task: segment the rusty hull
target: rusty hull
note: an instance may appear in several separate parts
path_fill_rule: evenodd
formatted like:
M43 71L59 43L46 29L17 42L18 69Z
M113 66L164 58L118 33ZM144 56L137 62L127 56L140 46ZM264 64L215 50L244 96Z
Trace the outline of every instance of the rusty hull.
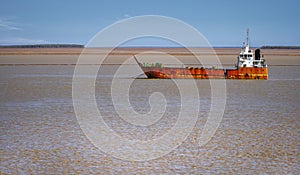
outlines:
M142 69L148 78L169 79L173 78L176 79L264 79L268 79L268 71L267 67L259 68L255 68L249 67L234 69L225 69L203 68L177 68L165 67L161 68L157 67L142 67Z

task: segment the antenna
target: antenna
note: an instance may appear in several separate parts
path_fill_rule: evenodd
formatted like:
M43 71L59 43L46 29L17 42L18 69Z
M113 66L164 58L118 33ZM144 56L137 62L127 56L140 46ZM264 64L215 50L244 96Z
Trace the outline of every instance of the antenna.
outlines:
M249 28L247 28L246 35L246 47L250 46L249 45Z

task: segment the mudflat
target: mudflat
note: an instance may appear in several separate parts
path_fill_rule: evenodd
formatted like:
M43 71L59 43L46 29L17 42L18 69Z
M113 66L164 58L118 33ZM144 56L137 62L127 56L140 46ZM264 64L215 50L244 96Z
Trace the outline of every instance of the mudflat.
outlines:
M215 134L206 145L198 146L198 140L211 108L211 91L210 80L195 80L200 96L200 109L198 119L192 131L184 142L167 155L148 161L127 161L113 157L109 152L105 152L93 145L81 129L73 105L72 88L74 65L1 65L0 70L0 88L1 92L0 105L0 123L1 130L0 143L1 167L0 174L113 174L117 172L128 174L134 172L138 174L150 173L157 174L202 174L299 174L299 145L300 131L299 108L300 66L270 66L268 81L252 80L226 80L227 95L226 106L221 123ZM95 96L97 107L108 126L124 139L148 141L158 139L170 131L177 121L181 102L178 88L172 80L164 79L135 79L129 89L130 102L136 111L144 114L150 111L149 98L152 93L157 92L163 94L167 102L167 107L165 113L157 123L144 127L132 125L123 120L113 106L112 96L112 81L131 81L130 76L118 78L115 75L120 65L103 65L95 82ZM90 76L83 76L82 81L90 80ZM184 133L184 129L178 129L176 133ZM121 92L116 91L113 95L120 96ZM92 69L95 65L85 66ZM115 149L115 142L110 142ZM144 150L151 153L151 148ZM87 85L82 92L86 93ZM171 141L177 142L176 138ZM124 101L120 101L122 106Z
M146 141L158 139L165 134L169 132L176 123L181 107L180 93L177 86L172 80L164 79L148 79L140 78L134 79L129 91L131 107L142 114L149 112L149 98L155 91L163 94L167 102L166 111L159 121L152 125L143 127L133 125L121 119L113 104L112 95L116 97L123 95L122 91L112 91L113 82L121 82L133 80L129 71L117 76L119 68L125 67L130 68L125 70L139 71L137 65L127 65L123 67L119 64L136 64L133 55L141 62L161 62L167 65L170 57L174 57L187 64L196 65L194 54L206 60L215 58L215 52L223 65L235 65L240 48L216 48L215 50L194 48L190 51L182 48L120 48L112 51L108 48L94 48L84 49L74 48L64 49L56 49L0 49L0 87L1 93L0 104L0 125L1 129L0 144L1 165L0 174L47 174L51 173L62 174L114 174L118 172L129 174L133 172L140 174L150 173L155 174L208 174L212 173L231 174L299 174L299 133L300 58L300 50L266 49L261 50L269 66L269 77L268 81L250 80L226 80L226 102L226 107L220 124L215 134L206 145L200 146L198 140L211 108L211 85L209 80L194 80L200 97L199 115L192 131L183 143L166 155L149 161L126 161L115 157L92 144L81 128L73 104L73 81L75 65L79 57L84 56L85 64L93 63L102 56L109 53L97 75L95 83L95 96L97 107L101 113L106 124L122 138ZM82 81L92 80L90 76L82 76ZM88 69L99 65L84 65ZM176 133L184 133L184 129L178 129ZM87 85L82 92L87 93ZM120 105L124 105L126 101L120 101ZM124 115L131 114L125 110ZM111 142L112 147L118 144ZM147 153L152 149L145 149ZM195 100L190 104L196 104Z
M123 64L128 59L135 55L143 61L149 62L153 61L160 62L164 62L167 54L177 58L187 64L197 64L194 55L199 56L204 59L210 59L216 55L217 55L221 63L227 65L232 65L236 64L237 55L239 54L241 48L216 48L212 49L208 48L192 48L188 49L184 48L119 48L115 49L107 48L0 48L0 64L4 65L17 64L26 64L41 65L45 64L52 65L67 64L72 65L77 63L79 56L85 55L87 57L92 60L98 59L98 56L108 54L107 60L106 58L103 64ZM300 65L300 49L262 49L261 52L264 56L268 65Z

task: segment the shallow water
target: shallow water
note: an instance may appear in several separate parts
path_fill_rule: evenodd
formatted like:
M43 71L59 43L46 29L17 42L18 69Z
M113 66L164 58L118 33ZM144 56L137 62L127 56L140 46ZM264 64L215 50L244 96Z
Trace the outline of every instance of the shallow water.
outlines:
M269 66L269 80L226 80L227 93L226 106L222 121L213 138L205 146L199 146L197 141L210 109L211 95L209 80L196 80L200 96L200 110L198 120L192 132L184 142L168 154L157 159L141 162L121 160L101 151L90 142L81 129L77 121L72 102L72 79L74 66L45 65L41 66L0 66L0 86L1 92L0 105L1 149L0 147L1 163L0 170L1 174L45 174L78 173L82 174L95 173L143 173L166 174L185 173L189 174L212 173L233 174L237 173L256 174L268 173L285 174L299 174L300 112L300 66ZM121 119L116 112L112 103L110 85L116 66L103 66L98 75L95 91L97 104L107 125L121 136L133 140L147 140L160 137L173 127L178 117L180 102L178 89L172 80L135 79L130 89L130 103L134 109L142 114L149 112L149 96L154 92L160 92L165 95L167 106L165 114L157 123L146 127L134 126ZM119 79L133 79L125 76Z

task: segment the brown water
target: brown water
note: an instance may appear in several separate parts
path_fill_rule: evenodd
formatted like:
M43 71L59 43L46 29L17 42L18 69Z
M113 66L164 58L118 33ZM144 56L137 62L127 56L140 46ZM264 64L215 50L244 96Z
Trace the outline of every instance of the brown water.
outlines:
M183 143L169 154L153 160L138 162L118 159L101 151L90 142L80 128L75 115L72 102L72 79L74 66L45 65L41 66L0 66L0 87L1 91L0 106L0 125L1 129L0 150L1 159L0 174L60 174L64 173L77 174L99 173L106 174L126 173L165 174L205 174L209 173L234 174L238 173L243 174L289 174L300 174L299 160L300 132L300 66L269 66L269 80L265 81L249 80L226 80L227 99L225 112L221 123L216 133L209 143L200 147L196 141L205 121L210 105L210 86L208 80L196 80L201 100L199 119L193 131ZM145 114L149 109L148 99L150 94L157 91L164 93L168 103L165 116L155 124L147 127L140 127L132 126L119 118L112 105L110 98L110 79L115 70L116 66L104 66L101 73L96 82L96 97L99 109L101 111L107 124L119 134L130 139L145 140L161 136L173 126L178 115L178 90L171 80L135 79L130 92L130 101L134 109Z

